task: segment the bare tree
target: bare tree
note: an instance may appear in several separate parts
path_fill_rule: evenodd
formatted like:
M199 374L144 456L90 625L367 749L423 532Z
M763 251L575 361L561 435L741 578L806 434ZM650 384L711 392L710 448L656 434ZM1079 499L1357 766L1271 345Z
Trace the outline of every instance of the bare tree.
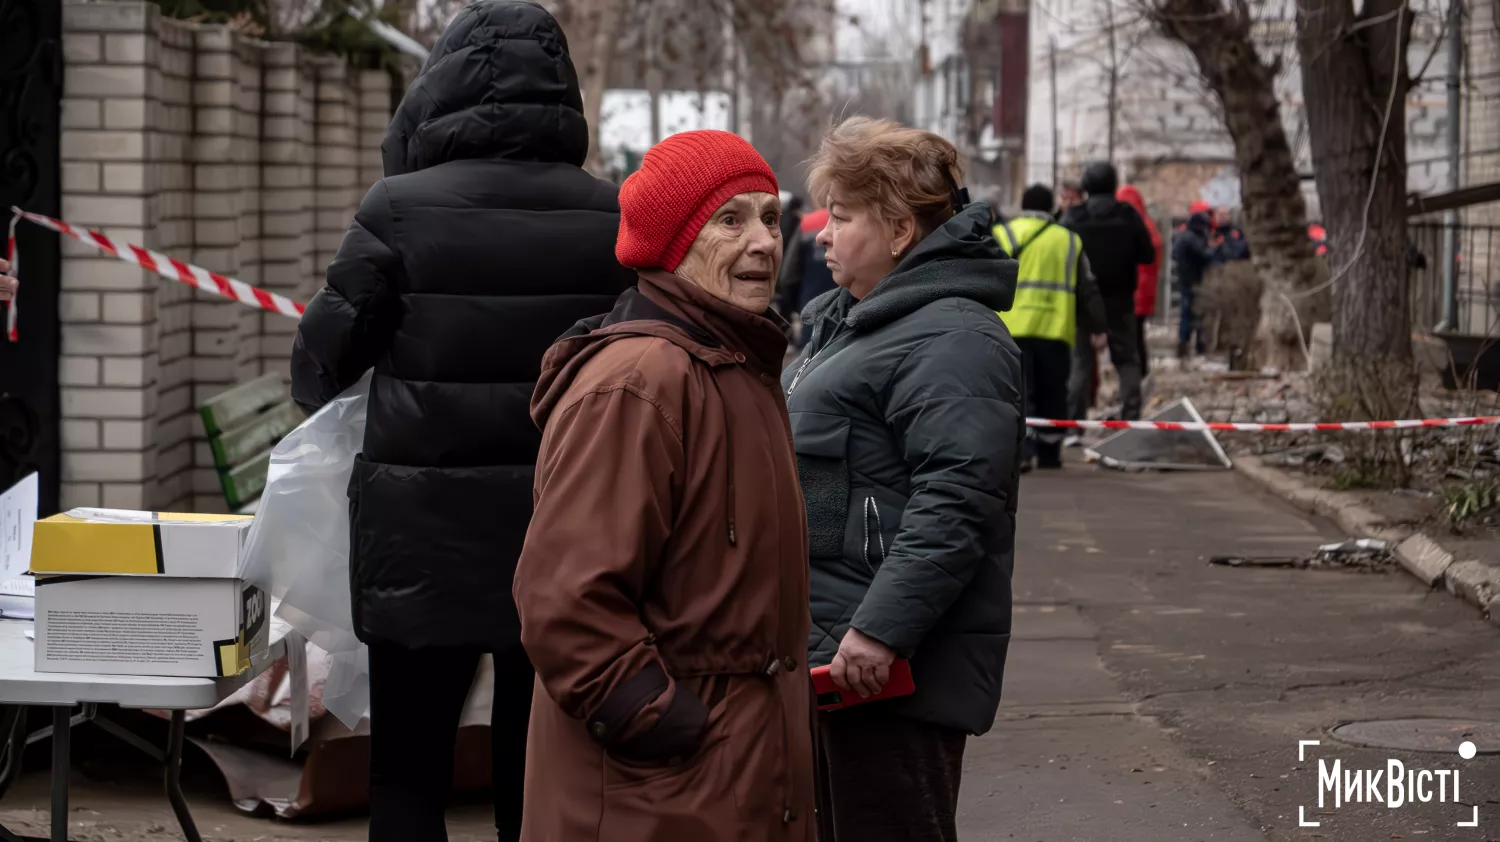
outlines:
M591 133L589 168L598 173L603 167L598 137L602 97L621 58L640 62L644 55L621 56L622 33L651 20L664 29L652 40L662 48L652 59L695 71L699 90L728 90L737 103L741 87L759 87L764 98L781 99L811 88L804 41L807 31L825 16L832 21L832 0L816 0L810 3L799 0L552 0L545 4L557 16L567 34L585 97L585 112Z
M1163 33L1188 48L1205 83L1218 102L1233 147L1241 185L1241 200L1254 266L1263 283L1260 326L1257 332L1259 362L1284 368L1300 367L1306 335L1327 305L1316 293L1322 274L1306 229L1306 211L1295 161L1282 121L1275 83L1280 61L1269 63L1260 58L1252 29L1255 22L1248 0L1192 0L1144 0L1149 14Z
M1347 400L1347 410L1394 418L1415 406L1416 388L1410 333L1405 199L1407 179L1405 101L1410 84L1407 56L1414 14L1408 0L1365 0L1358 12L1349 0L1305 0L1298 14L1297 25L1312 155L1324 224L1335 247L1332 251L1334 362L1329 388Z

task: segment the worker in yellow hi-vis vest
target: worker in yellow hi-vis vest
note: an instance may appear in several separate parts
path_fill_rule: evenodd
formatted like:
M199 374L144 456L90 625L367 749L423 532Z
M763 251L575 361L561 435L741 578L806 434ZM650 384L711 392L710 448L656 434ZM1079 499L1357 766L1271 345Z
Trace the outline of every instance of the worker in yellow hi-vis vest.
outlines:
M1067 388L1073 346L1080 330L1088 335L1096 351L1104 349L1107 341L1104 305L1085 258L1080 238L1055 222L1052 190L1035 184L1024 191L1020 216L997 224L992 231L1000 245L1019 264L1017 289L1011 310L999 314L1022 351L1025 383L1025 410L1028 417L1067 418ZM1062 431L1049 429L1029 430L1023 443L1022 470L1061 467Z

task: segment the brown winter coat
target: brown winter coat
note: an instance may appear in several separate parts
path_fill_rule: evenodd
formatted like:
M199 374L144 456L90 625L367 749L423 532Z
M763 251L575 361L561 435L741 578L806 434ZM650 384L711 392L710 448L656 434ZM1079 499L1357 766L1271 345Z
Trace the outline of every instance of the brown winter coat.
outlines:
M538 671L528 747L523 839L527 842L751 842L813 839L812 699L804 652L809 626L806 524L786 410L778 376L785 349L783 330L769 319L733 307L668 272L647 272L608 315L583 322L548 351L531 409L544 433L535 481L536 506L514 583L524 646Z

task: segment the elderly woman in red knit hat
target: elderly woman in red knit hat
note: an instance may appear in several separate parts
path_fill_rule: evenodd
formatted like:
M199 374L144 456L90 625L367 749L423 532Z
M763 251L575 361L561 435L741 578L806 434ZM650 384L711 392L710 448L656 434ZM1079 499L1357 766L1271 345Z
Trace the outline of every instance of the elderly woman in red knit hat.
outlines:
M535 478L536 507L514 583L524 645L537 670L528 753L523 839L538 842L597 840L684 842L814 839L810 684L803 655L809 630L806 527L789 422L778 378L786 348L785 325L769 307L782 253L778 185L770 168L745 140L723 131L676 134L646 153L641 169L622 184L616 257L640 278L608 314L578 324L548 351L532 403L533 417L544 432Z

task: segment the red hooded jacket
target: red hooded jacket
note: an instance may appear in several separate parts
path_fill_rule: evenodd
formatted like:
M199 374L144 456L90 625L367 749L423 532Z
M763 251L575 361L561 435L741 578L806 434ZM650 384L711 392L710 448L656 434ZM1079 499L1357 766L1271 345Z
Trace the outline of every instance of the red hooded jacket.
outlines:
M1155 311L1158 288L1158 279L1163 257L1163 240L1157 227L1145 209L1144 200L1137 188L1131 185L1122 185L1117 192L1116 199L1129 205L1141 216L1152 241L1156 256L1155 260L1149 265L1143 264L1138 267L1138 279L1134 298L1136 316L1149 316Z

